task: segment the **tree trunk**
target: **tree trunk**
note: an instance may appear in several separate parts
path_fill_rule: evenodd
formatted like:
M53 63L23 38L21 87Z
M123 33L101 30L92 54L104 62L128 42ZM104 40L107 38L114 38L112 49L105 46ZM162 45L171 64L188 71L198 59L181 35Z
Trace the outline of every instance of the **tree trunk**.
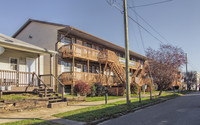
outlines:
M152 100L152 91L150 91L150 100Z
M141 102L141 86L139 89L139 102Z
M158 96L160 96L162 93L162 89L161 89Z

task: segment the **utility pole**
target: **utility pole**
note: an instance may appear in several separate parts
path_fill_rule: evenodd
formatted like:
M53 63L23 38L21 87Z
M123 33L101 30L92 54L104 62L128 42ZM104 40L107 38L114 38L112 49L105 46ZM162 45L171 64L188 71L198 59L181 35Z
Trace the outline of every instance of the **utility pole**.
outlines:
M187 60L187 53L186 53L186 84L187 84L187 87L188 87L188 76L187 76L188 75L188 67L187 64L188 64L188 60ZM187 88L188 89L188 88Z
M188 65L187 67L188 62L187 57L187 52L186 54L186 74L188 71Z
M125 0L123 0L124 14L124 22L125 38L125 51L126 65L125 70L126 68L126 99L128 106L130 103L130 88L129 73L129 48L128 33L128 26L127 11L127 1Z

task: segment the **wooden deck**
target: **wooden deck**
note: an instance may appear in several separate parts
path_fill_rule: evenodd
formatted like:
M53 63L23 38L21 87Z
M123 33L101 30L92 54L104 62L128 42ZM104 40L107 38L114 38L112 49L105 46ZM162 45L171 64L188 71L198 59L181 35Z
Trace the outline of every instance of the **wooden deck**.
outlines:
M71 44L70 44L62 46L62 52L63 56L62 54L63 58L73 57L71 56L73 56L77 58L81 58L87 60L98 61L98 55L100 51L87 47L77 44L73 43Z

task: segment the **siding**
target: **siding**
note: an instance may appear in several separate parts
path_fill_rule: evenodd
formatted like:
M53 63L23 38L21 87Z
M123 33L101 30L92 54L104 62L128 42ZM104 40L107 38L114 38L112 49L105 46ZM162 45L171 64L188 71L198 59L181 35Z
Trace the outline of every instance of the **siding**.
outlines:
M65 27L50 25L36 22L32 22L21 32L16 37L16 38L27 42L34 45L44 48L46 48L50 50L55 50L55 44L57 41L57 32L60 28L61 29ZM45 55L41 61L43 62L44 66L44 74L49 74L50 72L50 59L49 55ZM55 73L55 63L53 63L53 70L52 68L54 75ZM55 58L54 57L53 62L55 62ZM30 35L33 38L29 38Z
M10 66L9 59L10 57L17 58L18 58L19 62L19 71L26 72L26 57L33 58L35 58L37 62L37 54L29 53L21 51L14 50L10 49L5 49L5 52L4 53L0 55L0 70L10 70Z

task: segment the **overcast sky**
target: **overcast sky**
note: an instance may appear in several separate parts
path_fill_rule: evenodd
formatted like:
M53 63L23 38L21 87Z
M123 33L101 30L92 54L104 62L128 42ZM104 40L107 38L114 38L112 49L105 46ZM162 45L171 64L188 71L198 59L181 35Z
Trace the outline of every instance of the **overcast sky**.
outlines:
M7 34L5 35L11 36L30 18L45 21L64 24L69 25L116 44L124 47L124 31L123 14L119 11L123 9L122 8L122 0L117 0L113 3L114 0L110 0L113 4L113 6L109 5L105 0L1 0L0 9L0 33ZM144 29L140 28L129 18L129 35L130 49L140 54L144 55L144 49L145 48L150 47L157 49L160 43L169 43L176 46L180 47L188 54L189 66L189 70L195 70L200 71L200 60L199 56L200 50L199 45L200 47L200 0L128 0L128 15L142 25ZM138 17L138 21L133 10L135 8L129 8L136 6L141 6L139 5L149 5L149 6L135 7L136 12L159 33L154 32L151 28ZM149 4L161 2L158 4L150 5ZM142 45L142 40L144 44L144 48ZM141 30L141 34L140 36L139 30Z

